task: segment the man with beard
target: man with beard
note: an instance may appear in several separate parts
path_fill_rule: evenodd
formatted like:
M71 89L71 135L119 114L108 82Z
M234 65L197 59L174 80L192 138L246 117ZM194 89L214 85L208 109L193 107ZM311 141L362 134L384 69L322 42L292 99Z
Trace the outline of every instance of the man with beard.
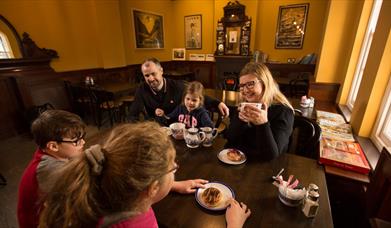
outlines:
M140 113L144 113L144 120L154 119L161 123L165 122L164 118L155 116L155 110L158 108L164 110L164 113L171 113L177 106L181 104L184 90L184 81L180 80L174 80L163 77L163 69L159 61L155 58L149 58L144 60L141 66L141 70L145 80L139 87L136 92L134 101L130 109L129 119L133 121L140 119L139 118ZM205 96L205 107L208 109L212 107L218 107L223 116L229 116L229 109L224 103L212 98Z

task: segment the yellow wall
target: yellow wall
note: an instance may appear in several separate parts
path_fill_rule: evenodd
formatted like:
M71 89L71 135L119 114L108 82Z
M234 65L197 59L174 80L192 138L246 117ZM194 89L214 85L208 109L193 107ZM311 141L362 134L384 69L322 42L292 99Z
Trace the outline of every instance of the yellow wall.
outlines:
M96 12L97 38L99 54L101 60L99 65L105 68L111 68L123 66L127 66L125 55L125 47L122 30L120 12L119 5L117 1L101 1L96 1Z
M288 58L295 58L298 60L307 54L312 53L319 54L321 40L323 35L324 23L325 15L328 3L328 1L311 0L303 1L294 1L290 0L276 1L270 1L267 0L263 1L259 1L258 12L258 25L256 31L256 39L253 41L255 48L261 50L269 55L269 60L274 60L286 63ZM274 49L275 37L277 26L279 7L285 5L299 4L300 3L310 3L309 7L305 32L303 47L302 49Z
M334 82L338 83L342 83L345 77L351 53L353 46L361 12L363 5L363 0L352 1L348 0L332 0L330 3L329 14L327 18L325 31L321 50L317 68L316 81L330 83Z
M184 48L184 15L202 14L202 49L196 50L187 50L187 59L190 53L200 53L207 54L214 53L216 46L216 29L217 21L223 17L223 7L227 5L228 0L202 0L202 2L194 0L145 0L141 1L127 0L99 0L65 1L41 0L34 1L26 0L1 0L0 5L0 13L6 17L16 28L19 33L28 32L38 46L56 50L61 58L52 61L52 67L57 71L97 68L101 67L106 68L119 67L131 64L137 64L147 57L152 56L156 57L163 61L172 60L172 48ZM250 50L259 49L269 53L271 59L285 61L287 57L299 58L307 53L316 52L319 48L319 39L321 35L322 21L327 1L310 0L309 15L303 49L298 50L288 49L274 50L274 41L279 5L303 3L299 1L287 0L282 1L256 0L241 0L240 3L246 6L246 13L252 20L252 29ZM164 27L165 49L135 49L134 31L132 13L132 8L164 15ZM256 24L260 22L260 27ZM317 17L313 15L322 15Z
M55 49L58 53L60 58L53 61L52 65L55 69L62 70L69 70L91 68L98 67L96 35L96 30L94 21L95 15L93 1L52 1L48 0L36 1L19 1L5 0L0 3L1 14L5 16L15 27L19 34L23 32L29 33L31 38L41 47Z
M196 49L186 50L186 57L188 60L189 54L194 53L209 54L213 54L215 50L215 33L213 20L214 10L214 0L203 0L201 4L200 1L194 0L189 0L183 1L176 1L174 5L175 19L173 22L174 29L175 27L173 48L184 48L185 46L184 18L184 16L200 14L202 15L202 49Z

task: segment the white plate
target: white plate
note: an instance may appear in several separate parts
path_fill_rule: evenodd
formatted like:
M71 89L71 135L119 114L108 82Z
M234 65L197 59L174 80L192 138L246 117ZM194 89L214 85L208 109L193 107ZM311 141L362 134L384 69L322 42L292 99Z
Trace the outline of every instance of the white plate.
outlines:
M217 156L219 160L227 164L237 165L242 164L246 161L246 157L244 153L241 151L237 149L234 150L237 150L243 157L243 159L239 161L232 161L229 159L228 158L227 153L228 153L230 149L225 149L221 151L220 151Z
M235 198L235 196L234 192L230 187L223 183L219 182L210 182L206 184L205 183L205 188L198 188L195 193L195 197L197 202L203 207L206 209L215 211L224 210L227 208L228 204L228 200L231 198ZM205 189L210 188L208 187L213 187L218 189L222 192L222 197L220 201L216 207L209 207L203 200L201 196Z

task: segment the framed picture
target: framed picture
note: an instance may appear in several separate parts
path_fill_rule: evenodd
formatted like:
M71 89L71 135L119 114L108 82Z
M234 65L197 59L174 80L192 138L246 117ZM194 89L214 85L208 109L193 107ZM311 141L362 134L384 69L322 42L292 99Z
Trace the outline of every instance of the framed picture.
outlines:
M172 51L172 59L175 60L185 60L186 58L186 49L184 48L174 48Z
M155 13L148 12L144 12L139 10L134 9L132 10L133 16L133 21L134 23L136 48L160 49L164 48L163 20L163 16Z
M283 6L279 6L279 14L277 28L275 44L275 48L296 49L301 49L303 46L307 16L309 7L309 3L305 4L299 4Z
M202 16L200 15L191 15L189 16L185 16L185 23L184 21L185 29L185 45L186 49L201 49L202 47Z

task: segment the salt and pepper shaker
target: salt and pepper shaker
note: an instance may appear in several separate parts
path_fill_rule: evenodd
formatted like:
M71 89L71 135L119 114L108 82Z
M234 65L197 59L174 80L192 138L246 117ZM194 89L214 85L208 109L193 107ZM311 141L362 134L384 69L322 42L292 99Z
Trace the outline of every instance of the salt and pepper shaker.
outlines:
M319 188L316 184L312 183L310 183L308 187L308 193L310 191L314 191L318 193L319 193Z
M301 99L300 103L301 107L305 108L314 107L315 99L312 97L308 97L305 95L301 97Z
M305 216L310 218L315 217L318 211L319 207L319 203L318 201L319 197L319 193L313 190L309 190L308 193L307 197L305 197L304 202L302 209L303 212ZM315 186L317 187L316 184Z

